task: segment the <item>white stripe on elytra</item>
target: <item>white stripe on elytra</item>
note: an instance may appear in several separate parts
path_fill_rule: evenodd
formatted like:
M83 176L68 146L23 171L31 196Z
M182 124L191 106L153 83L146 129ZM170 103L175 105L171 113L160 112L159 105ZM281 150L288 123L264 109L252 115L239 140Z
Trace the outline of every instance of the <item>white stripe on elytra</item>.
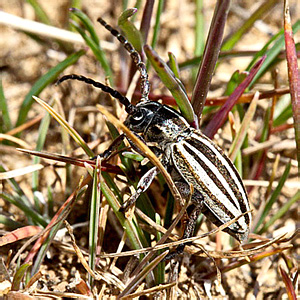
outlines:
M194 157L187 152L183 147L183 143L176 143L176 145L181 153L185 156L189 163L194 168L200 179L218 200L223 203L226 208L233 213L234 216L239 216L241 213L231 202L226 196L218 187L205 171L201 166L194 158ZM212 164L202 153L198 152L199 156L199 158L208 164L208 168L214 167L215 168ZM246 224L242 222L241 223L241 218L237 221L243 228Z
M244 189L232 168L227 161L217 149L213 146L209 140L202 138L196 134L192 134L192 138L196 139L200 142L204 144L210 149L212 150L217 157L226 168L229 172L232 178L236 184L244 200L245 206L246 204L246 209L247 211L250 210L249 204L248 203L248 199L244 191Z
M239 201L226 180L215 165L202 153L194 147L190 145L191 144L185 142L185 145L189 148L207 165L210 170L217 178L231 197L235 203L236 207L240 209L241 212L241 209ZM231 203L230 199L228 199L226 195L225 195L229 202L230 201ZM222 192L221 190L222 194L225 194Z

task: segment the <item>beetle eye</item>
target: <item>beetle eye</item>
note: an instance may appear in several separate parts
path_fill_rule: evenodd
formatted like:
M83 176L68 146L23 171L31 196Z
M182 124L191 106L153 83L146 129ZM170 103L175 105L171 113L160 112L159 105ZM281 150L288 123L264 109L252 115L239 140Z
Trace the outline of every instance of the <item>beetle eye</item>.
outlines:
M144 115L141 110L137 110L132 116L132 118L134 121L138 121L143 120L141 119L145 116Z

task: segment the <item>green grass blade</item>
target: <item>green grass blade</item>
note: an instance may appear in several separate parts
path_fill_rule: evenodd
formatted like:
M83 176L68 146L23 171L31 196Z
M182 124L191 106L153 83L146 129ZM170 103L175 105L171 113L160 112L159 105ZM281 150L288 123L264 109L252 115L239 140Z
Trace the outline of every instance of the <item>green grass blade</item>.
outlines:
M100 63L105 73L105 76L107 76L111 85L113 86L114 85L113 78L113 74L111 68L101 47L99 43L98 44L89 36L85 33L85 32L75 21L71 20L71 23L78 32L82 37L90 48L94 54L96 58Z
M121 207L119 202L116 198L114 194L104 180L101 183L101 190L103 194L106 198L109 204L113 210L121 225L124 228L134 250L135 249L141 249L142 247L142 243L141 243L137 234L136 229L132 221L126 219L123 213L119 211L120 207Z
M37 143L36 147L36 151L41 151L43 148L46 138L49 127L50 121L50 114L46 113L40 124L39 130ZM36 171L32 173L32 189L34 193L39 190L39 173L40 172ZM39 200L34 194L34 201L36 210L40 212L40 205ZM37 164L40 163L40 158L36 156L34 156L33 160L33 164Z
M24 226L23 224L12 219L3 215L0 215L0 223L4 225L7 229L8 228L12 230L16 230L14 229L20 228Z
M17 269L17 270L13 278L11 289L13 291L18 291L20 288L21 281L25 274L25 273L32 264L30 263L26 263L22 265Z
M33 96L34 100L35 100L44 108L50 113L52 117L54 117L61 126L67 130L67 131L74 140L85 152L89 157L93 157L95 155L92 151L74 128L70 126L68 122L50 106L45 102L37 97Z
M144 160L144 157L141 155L137 153L126 151L124 152L122 152L122 156L132 160L140 162Z
M123 11L127 9L128 7L128 0L122 0L122 9Z
M2 82L2 80L0 80L0 109L1 113L0 126L0 132L3 133L9 131L12 127L12 125L8 109L7 104L7 102L4 93Z
M205 29L204 22L204 17L203 4L203 0L195 0L196 4L195 17L196 21L195 28L195 45L194 54L195 56L199 56L203 53L205 44L205 32L204 27Z
M156 47L157 42L160 28L160 20L164 5L164 0L159 0L158 3L156 15L155 23L153 31L153 35L152 39L151 46L153 49Z
M285 106L283 105L282 104L282 100L276 104L276 108L275 109L278 114L274 119L273 122L273 127L276 127L280 125L285 124L287 120L293 116L293 112L291 102L290 104L290 100Z
M129 42L130 42L139 53L142 51L143 40L142 39L141 33L136 27L128 18L129 18L134 15L137 11L137 9L135 8L129 8L122 13L118 19L118 26L121 28Z
M300 198L300 191L299 191L286 203L268 220L260 231L262 233L266 232L269 228L271 226L278 220L280 220L290 209L293 204L299 202Z
M224 95L228 95L227 96L231 95L234 91L241 83L247 76L247 72L241 72L238 70L237 69L232 75L228 83L227 84L226 91L225 89Z
M29 207L32 207L33 210L33 207L31 202L25 194L24 192L14 178L11 178L7 180L7 181L15 193L17 194L21 201L22 202ZM7 171L6 168L2 167L4 166L0 164L0 172L5 172Z
M253 79L251 83L248 88L250 89L254 84L269 68L274 62L282 49L284 48L285 41L283 32L283 30L281 35L280 33L280 36L274 44L269 50L265 51L266 58L263 65L262 66ZM294 35L300 28L300 20L299 20L294 24L293 29ZM249 71L253 63L252 61L247 68L248 72Z
M99 164L101 159L97 158L97 166L93 172L93 177L92 192L90 208L89 234L89 267L95 272L96 258L96 254L98 238L99 217L100 201L100 178L99 174L100 168ZM90 286L93 287L93 283L94 281L93 277L89 273L88 279Z
M3 193L0 193L0 197L4 200L14 205L20 209L26 216L26 217L31 219L38 224L39 224L44 227L47 226L47 221L46 221L44 216L40 215L39 213L35 211L30 207L24 204L20 199L18 200L10 195L7 195Z
M71 9L70 7L70 12L75 16L79 18L88 32L89 32L91 38L98 46L100 42L98 35L97 35L92 22L87 15L80 10L72 7Z
M134 8L138 9L137 10L138 12L140 8L142 3L142 0L136 0L136 4L135 2ZM132 18L132 22L134 22L136 18L137 15L135 13Z
M75 63L85 53L84 49L71 55L57 65L51 69L38 80L33 86L29 92L26 96L21 106L16 124L16 127L21 125L25 122L28 113L34 101L32 97L33 95L38 96L43 90L47 86L57 79L60 73L64 71L67 67Z
M287 178L289 174L291 166L291 162L289 162L286 166L285 170L282 176L281 176L277 186L273 192L269 199L266 203L262 214L258 222L254 231L257 232L258 229L260 225L264 222L265 219L268 215L273 205L277 199ZM260 234L262 233L262 229L258 231L259 235Z
M179 79L180 78L179 73L179 69L177 61L175 56L172 52L168 52L169 62L168 64L173 73L174 73L175 77Z
M147 45L145 45L144 49L147 56L151 64L164 84L170 91L175 99L178 106L181 112L190 124L193 124L195 121L195 116L192 107L185 90L183 89L181 84L179 84L178 79L176 79L173 73L166 63L165 63L151 47Z
M51 23L50 19L45 11L38 2L39 1L33 0L26 0L32 7L33 8L38 19L43 23L48 25L52 25L52 21Z
M157 268L155 270L154 268L155 280L156 285L163 284L165 281L165 262L161 262L163 263L158 264ZM161 225L161 219L159 215L159 214L156 213L155 216L155 220L156 224ZM157 231L156 236L156 241L159 242L163 235L161 232ZM159 250L158 252L157 250L157 255L159 255L163 253L164 252L163 250Z
M226 42L222 45L221 49L222 51L226 51L231 50L234 46L242 37L246 32L250 30L254 23L272 9L275 5L278 0L266 0L263 4L259 6L257 10L246 20L244 24L241 25L235 33L230 36L230 38L226 38Z

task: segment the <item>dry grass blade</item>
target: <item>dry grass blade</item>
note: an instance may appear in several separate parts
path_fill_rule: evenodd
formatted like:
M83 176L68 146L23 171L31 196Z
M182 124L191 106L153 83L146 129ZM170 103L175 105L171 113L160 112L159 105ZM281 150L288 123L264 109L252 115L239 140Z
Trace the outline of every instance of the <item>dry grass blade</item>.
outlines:
M105 276L106 274L104 276L100 274L93 271L88 264L76 243L75 238L73 234L73 230L71 226L69 225L67 221L63 221L66 227L71 238L72 244L78 258L83 266L90 276L96 280L103 280L109 284L113 284L117 286L121 291L124 290L124 284L117 277L113 276L114 277Z
M67 131L71 136L86 153L89 157L93 157L94 155L92 151L74 128L71 127L67 121L50 106L44 101L37 97L33 96L34 100L37 102L48 111L51 115L53 117L58 121L61 126L67 130Z
M18 176L22 176L29 173L35 172L35 171L43 169L45 167L41 164L37 164L29 166L23 168L17 169L11 171L3 172L0 173L0 180L3 180L16 177Z
M216 233L224 229L237 221L241 217L250 212L246 212L237 217L221 226L207 233L197 236L185 239L180 240L175 236L169 237L172 231L178 222L181 218L185 211L186 207L183 207L170 227L167 231L163 230L164 235L154 247L149 247L141 249L123 252L118 254L117 253L109 254L104 254L100 257L117 257L130 256L151 251L155 251L180 245L179 244L192 242L196 240L204 238L208 236ZM210 256L214 258L223 258L221 253L228 253L230 252L216 251L206 251ZM188 245L186 247L187 252L193 254L197 254L197 255L206 257L207 256L197 252L200 252L193 247ZM231 251L230 254L234 254L236 258L236 254L246 256L247 254L243 255L244 251ZM173 239L176 241L172 242L163 244L167 238ZM148 253L148 255L144 258L153 253ZM137 269L141 268L140 264ZM157 227L158 231L161 228Z
M115 117L106 110L103 106L99 105L97 105L98 110L104 115L108 118L108 120L114 124L116 124L134 143L143 153L159 170L164 177L177 203L180 203L181 207L185 204L184 203L170 175L167 171L163 166L160 161L149 148L147 145L146 145L139 139L121 122Z
M19 228L0 237L0 247L20 240L26 238L33 236L41 232L42 230L42 228L38 226L24 226L26 227Z
M296 300L297 298L297 297L292 281L284 269L281 266L279 267L282 278L286 287L287 292L289 300Z
M0 141L5 140L11 141L11 142L15 143L20 146L28 149L31 149L31 146L29 144L22 140L13 136L8 134L4 134L0 133Z
M264 187L268 187L270 183L270 181L262 180L250 180L246 179L242 182L244 182L245 186L249 186ZM286 181L284 184L284 186L290 189L300 189L300 182L292 181ZM278 186L279 182L277 181L273 181L272 184L272 188L276 188Z
M76 287L79 292L84 295L90 296L90 297L92 296L92 292L90 287L88 285L84 280L80 279L80 282L76 284Z
M274 255L283 253L283 251L288 250L292 247L288 246L280 247L276 246L276 248L266 251L261 252L261 251L249 257L235 261L221 268L220 271L223 274L230 271L234 269L240 268L242 266L247 264L256 262L266 258L267 257L274 256ZM202 280L215 278L214 277L216 276L216 271L212 271L202 275L201 278Z
M144 291L137 292L124 296L124 298L128 299L132 299L137 297L146 296L146 295L148 296L152 294L156 293L175 286L176 284L176 282L171 282L173 283L164 284L147 289L143 290Z
M254 146L251 146L247 148L242 150L242 154L245 155L250 155L255 153L273 146L274 145L275 145L280 141L282 140L275 138L274 139L259 143L255 143Z
M95 167L96 163L96 161L95 160L74 158L62 155L45 152L42 152L33 150L29 150L17 148L17 150L23 152L27 154L33 155L47 159L53 160L57 161L71 164L82 167L86 167L86 164ZM101 169L103 171L117 174L121 174L122 173L121 169L117 166L111 165L104 162L102 162Z
M124 290L118 297L118 299L120 299L128 295L144 278L161 262L168 253L168 251L166 251L158 256L152 261L137 275L130 281Z
M237 155L243 143L250 125L250 123L255 113L258 100L259 93L257 91L254 96L252 101L244 117L242 124L233 141L228 154L231 160L235 161Z
M41 121L45 114L43 113L28 121L19 126L16 127L7 132L6 131L6 135L10 135L12 136L19 133ZM0 141L2 140L1 138ZM30 146L29 148L31 148Z
M38 272L32 276L28 282L25 287L25 289L28 289L36 282L44 275L42 271L40 271Z
M161 250L158 248L161 246L163 247L160 249L164 249L165 244L164 243L171 234L177 224L182 218L186 213L186 209L189 203L189 201L187 201L184 206L183 206L173 222L169 228L164 234L161 238L157 243L155 247L152 249L150 251L143 259L137 267L132 274L132 276L133 276L142 270L148 261L153 257L157 250Z
M85 45L83 38L79 34L41 23L30 20L24 19L2 11L0 11L0 24L12 27L15 29L46 37L51 38L65 42L77 43L80 44ZM116 50L116 46L113 43L102 41L101 44L104 49L114 51Z
M85 191L87 187L86 184L88 183L89 179L89 178L79 182L77 189L70 196L64 203L60 208L52 219L47 226L37 237L38 239L35 244L31 249L29 254L28 255L25 260L27 262L33 260L34 257L41 246L47 238L51 229L65 218L66 218L70 211L71 211L72 207L76 202L77 198L81 196ZM21 248L15 256L15 259L21 254L24 249L22 246Z

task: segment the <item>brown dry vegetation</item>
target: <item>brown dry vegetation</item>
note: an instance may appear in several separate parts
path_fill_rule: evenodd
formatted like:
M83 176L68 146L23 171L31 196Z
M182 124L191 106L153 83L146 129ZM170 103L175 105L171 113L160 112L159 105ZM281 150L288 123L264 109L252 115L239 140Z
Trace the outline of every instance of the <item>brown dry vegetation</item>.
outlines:
M297 269L297 239L293 235L296 231L298 213L297 202L258 238L256 242L269 241L285 233L284 239L246 256L226 259L220 251L231 250L236 246L226 233L215 234L196 241L216 259L209 258L196 248L188 250L196 255L185 253L181 261L179 274L169 275L177 269L174 265L166 265L166 279L176 283L175 287L151 294L154 298L165 297L194 299L202 297L216 296L221 299L287 299L287 291L280 268L293 280ZM12 123L15 124L22 102L32 86L40 77L71 53L87 46L79 43L63 43L65 52L58 42L41 35L38 40L8 26L0 25L0 64L3 89L7 100ZM91 87L74 81L66 83L61 86L50 85L38 96L49 104L55 102L54 108L61 113L87 142L94 142L94 153L102 153L110 143L111 139L103 117L94 107L98 102L112 110L112 101L108 96ZM41 277L29 288L24 289L24 283L20 287L20 295L53 297L68 296L80 297L85 291L78 283L84 285L87 280L87 273L74 251L69 234L63 225L50 247L40 267ZM279 181L288 162L291 161L291 167L285 184L266 218L265 223L286 203L295 195L298 188L295 136L291 117L286 123L284 130L270 134L270 145L267 149L262 172L254 185L247 185L254 220L259 211L260 206L267 198L267 185L272 175L276 155L280 155L278 167L275 171L275 182ZM173 52L180 63L194 57L194 17L195 3L191 1L166 1L161 21L161 29L156 50L163 59L167 60L167 51ZM99 39L110 42L104 48L113 71L117 89L124 92L127 88L127 55L105 29L95 22L100 15L115 27L122 8L121 1L82 0L82 10L93 20ZM66 168L47 159L39 175L39 185L40 199L48 199L47 190L51 186L55 214L77 186L81 176L87 173L84 168L74 167ZM120 293L120 285L126 283L128 266L135 263L133 255L119 258L115 261L111 258L104 258L100 255L96 269L102 276L100 280L96 280L94 293L107 298ZM240 39L234 50L241 51L258 51L283 25L283 3L276 5ZM32 165L32 157L17 151L16 147L36 149L39 125L39 120L21 132L20 138L28 145L5 143L0 145L1 161L9 171ZM89 189L85 196L78 199L67 219L74 227L75 242L87 258L88 251ZM75 157L87 158L78 145L63 132L61 127L52 117L43 151ZM252 57L231 57L221 60L213 79L208 97L215 98L223 95L227 83L235 70L245 70ZM124 231L113 212L107 205L103 204L105 229L101 243L101 253L116 253ZM267 110L273 101L287 101L288 95L260 100L253 120L248 131L249 149L254 151L262 131ZM225 31L225 37L235 31L262 2L237 1L232 1ZM253 89L263 91L288 87L286 61L282 59L274 68L270 68ZM9 262L25 242L21 240L0 247L3 262L0 267L0 294L4 289L15 273L18 264ZM91 51L87 50L77 63L67 69L64 74L77 73L105 82L104 72ZM66 28L69 17L69 1L51 1L39 0L42 6L49 16L54 26ZM25 0L0 1L0 10L31 20L36 20L33 9ZM23 212L10 203L0 198L0 213L24 226L32 224ZM166 196L157 180L151 186L149 196L157 212L163 217L166 209ZM215 141L225 149L229 149L232 138L228 121L215 137ZM27 174L15 178L29 199L33 199L32 174ZM150 73L151 91L156 95L170 95L152 69ZM212 17L215 1L204 1L205 32L207 32ZM190 96L192 92L191 70L184 69L180 74ZM29 111L28 121L46 112L40 105L34 103ZM243 157L250 160L248 173L243 175L243 179L253 179L251 171L255 166L256 155ZM299 3L290 0L292 23L299 17ZM198 235L211 231L215 227L208 222L202 222ZM1 192L11 194L13 189L4 179L1 183ZM20 264L24 261L34 243L30 243L20 256ZM152 287L148 278L139 287L139 291ZM0 224L1 236L13 229ZM209 120L212 114L205 114L202 120L202 128ZM116 179L121 190L128 192L124 183ZM133 250L126 239L123 251ZM142 221L145 230L153 233L153 229ZM40 203L41 211L48 209L45 203ZM216 275L217 267L221 273L221 283ZM136 22L138 29L141 15L139 11ZM276 182L269 192L269 196L275 190ZM8 268L9 278L4 269L5 264ZM132 7L135 2L130 0L128 7ZM174 232L180 234L180 226ZM121 163L115 158L113 164Z

